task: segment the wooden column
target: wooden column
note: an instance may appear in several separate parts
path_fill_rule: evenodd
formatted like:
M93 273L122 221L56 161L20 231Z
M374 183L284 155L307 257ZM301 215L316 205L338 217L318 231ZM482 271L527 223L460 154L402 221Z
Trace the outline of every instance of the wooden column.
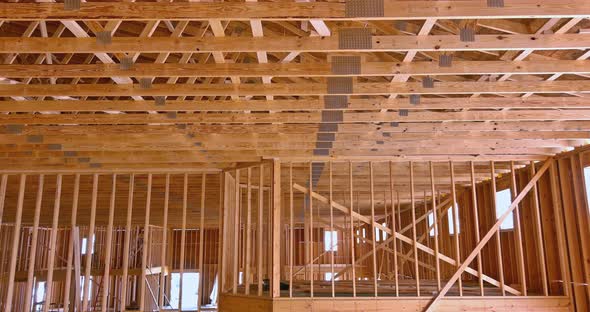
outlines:
M106 237L105 260L105 264L103 276L102 287L103 293L101 299L101 311L106 312L108 308L108 299L110 292L110 275L112 247L112 241L113 229L114 215L116 195L116 188L117 174L112 174L112 185L110 201L108 221Z
M354 202L353 187L353 167L352 162L349 161L349 168L348 172L349 178L349 187L350 207L349 211L350 227L350 234L351 264L353 293L353 297L356 297L356 283L355 246L354 221L353 213L354 211L354 207L353 200Z
M438 214L436 202L435 183L434 168L433 161L429 162L430 176L431 187L432 203L432 210L434 233L434 240L435 262L435 270L437 286L437 290L441 289L440 263L439 252L439 237L438 218ZM427 235L430 235L430 227L428 227Z
M43 305L43 312L47 312L51 303L53 290L53 279L55 262L56 250L56 245L58 228L58 222L60 207L61 197L62 179L62 175L58 174L56 178L56 191L54 201L54 206L52 224L49 246L48 270L47 277L45 296L45 302Z
M257 295L262 297L263 289L263 285L262 281L263 277L263 259L262 261L263 253L263 232L264 198L264 193L263 189L264 185L264 166L262 163L260 166L259 178L258 199L258 218L257 225L258 229L257 242L257 266L258 264L257 273Z
M375 219L374 186L374 181L373 162L369 162L369 168L370 198L371 218L371 222L370 226L371 234L370 236L372 240L371 244L372 246L372 258L373 280L374 296L377 297L378 295L378 285L377 268L376 249L377 239L376 235L375 226L376 221ZM332 205L330 202L330 208Z
M498 272L501 292L502 296L505 296L505 289L503 264L501 243L500 232L500 227L498 227L495 234L496 244L496 257L498 268ZM491 195L492 207L495 213L496 206L496 202L495 198L496 194L496 187L495 166L494 161L490 162L491 186ZM499 216L496 216L496 220Z
M273 173L272 196L273 200L272 205L273 208L272 213L273 218L272 221L272 246L273 250L272 261L272 298L280 297L281 261L280 255L281 241L280 239L281 227L281 165L280 160L274 158L273 163Z
M460 226L458 220L458 208L456 191L455 186L454 164L452 160L449 163L450 171L451 185L452 207L451 207L453 215L452 218L454 231L454 235L453 239L454 243L456 265L457 269L461 264L460 253L460 246L459 242ZM460 276L458 280L459 294L461 296L463 296L462 278Z
M329 207L330 221L330 240L331 246L329 246L330 254L331 288L331 296L335 298L335 287L334 264L334 246L338 246L338 241L334 242L333 240L334 236L331 234L334 230L334 225L333 204L332 206L333 198L333 187L332 182L333 184L332 176L333 172L332 171L332 163L330 160L329 165L329 199L330 203Z
M32 230L31 247L29 252L30 256L27 272L27 283L25 295L25 298L30 298L34 299L32 296L34 276L34 272L36 257L39 224L40 214L42 203L44 183L44 175L40 174L39 176L35 207L34 218ZM25 300L24 305L23 311L31 311L31 300ZM66 288L66 294L69 295L69 288ZM66 307L67 305L63 306Z
M251 167L247 167L247 183L246 196L247 200L246 207L246 222L244 231L246 236L245 257L245 261L244 263L245 267L244 272L245 290L245 294L248 295L250 294L250 276L251 272L250 268L251 262L251 244L252 246L251 237L251 225L252 203L252 183L251 179L252 173Z
M92 198L91 201L91 211L89 228L87 238L85 261L84 282L83 286L82 303L82 311L88 311L89 298L90 286L90 280L92 261L92 256L94 248L94 236L96 215L97 201L98 186L99 174L93 174Z
M410 187L411 205L412 239L412 243L414 258L414 276L416 280L416 294L419 298L420 294L420 284L419 265L417 249L416 225L415 206L415 198L414 200L415 195L414 182L414 163L410 161L409 165L410 169ZM395 237L395 233L391 234Z
M166 275L171 275L171 269L166 264L166 258L168 226L169 194L170 196L170 174L166 174L165 186L164 207L162 229L163 233L162 233L161 262L161 267L162 269L160 275L159 283L158 306L161 311L164 305L165 288L164 290Z
M70 290L72 278L71 276L72 272L74 252L74 241L78 239L74 234L74 230L77 229L76 225L78 205L79 191L80 178L80 174L76 174L74 181L74 187L72 203L72 208L70 224L70 239L68 244L67 265L66 270L64 301L64 312L69 312L70 304L70 296L71 290ZM79 279L75 281L76 290L79 286Z
M146 277L146 271L148 251L150 230L149 226L150 224L151 193L152 189L152 176L151 172L148 176L148 180L146 194L145 218L144 225L144 234L142 252L141 269L141 273L139 285L139 303L140 311L145 311L145 299ZM182 293L182 283L179 291Z
M197 308L200 312L201 305L201 301L203 297L203 293L204 259L204 239L205 227L204 223L205 213L206 186L206 181L207 173L202 173L201 186L200 211L199 238L199 276L198 297Z
M472 160L470 164L471 192L472 190L472 206L474 227L475 241L477 245L480 241L479 212L478 206L476 184L474 165L474 163ZM484 297L484 289L482 269L482 264L481 251L477 252L478 279L479 281L480 295Z
M186 223L187 207L188 185L188 174L185 173L183 177L183 191L182 210L181 233L180 248L179 279L179 298L178 309L182 312L182 298L183 278L185 262L185 255L186 233Z
M128 266L129 260L131 227L132 215L133 202L134 186L134 174L130 174L129 187L127 210L126 222L124 243L123 258L123 269L122 280L121 295L120 299L121 303L121 308L122 312L126 311L127 301L128 275Z
M240 204L241 200L240 193L240 170L236 168L235 175L235 190L234 199L235 203L234 218L234 225L233 238L235 246L236 247L233 251L234 258L233 261L233 268L232 293L237 295L239 262L239 258L240 218Z
M546 297L548 294L548 290L547 271L545 257L545 250L542 227L541 222L541 215L539 201L537 184L535 184L532 189L533 214L535 219L534 222L535 223L536 243L538 252L537 254L537 258L539 262L541 272L541 278L543 290L543 293ZM530 162L530 175L534 177L536 170L534 162ZM526 285L526 282L522 285Z
M517 205L517 207L514 211L514 231L515 239L516 253L518 260L518 272L519 280L522 286L522 295L527 297L527 288L526 273L524 257L523 250L522 235L522 231L520 221L520 209ZM512 160L510 163L511 174L510 185L512 195L511 200L513 201L517 194L516 179L514 163ZM536 190L536 186L535 186L533 190ZM547 295L546 291L544 295ZM544 251L543 256L544 258Z
M290 232L289 239L289 297L293 297L293 275L294 253L294 210L293 212L294 207L293 186L293 165L292 161L289 165L289 216L290 224L289 228ZM259 188L262 189L262 185L260 185Z
M17 261L18 249L20 238L20 234L22 215L23 208L24 202L24 196L26 184L26 180L27 176L25 174L21 174L20 177L19 189L17 206L14 229L9 266L8 284L6 294L5 311L12 311L12 307L14 287L14 281Z

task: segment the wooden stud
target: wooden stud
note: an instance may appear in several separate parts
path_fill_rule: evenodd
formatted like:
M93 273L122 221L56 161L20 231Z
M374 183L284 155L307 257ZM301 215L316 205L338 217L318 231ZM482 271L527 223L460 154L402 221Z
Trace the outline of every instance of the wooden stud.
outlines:
M102 284L102 289L103 293L101 299L101 311L105 312L109 309L107 300L111 291L110 282L110 272L112 259L111 254L112 256L113 226L116 195L117 181L117 174L112 174L112 182L111 195L109 209L108 223L106 231L106 243L104 259L105 263Z
M496 259L498 267L498 273L500 284L500 288L502 296L505 296L504 274L502 250L500 232L500 227L498 227L495 234L496 244ZM490 194L492 208L495 212L497 204L495 199L497 190L496 191L496 186L495 165L494 161L490 161L491 186L491 196ZM495 214L497 220L499 216Z
M22 219L22 214L24 202L24 196L26 184L26 175L21 173L20 178L19 189L17 207L11 251L9 266L8 284L6 292L6 297L5 306L6 311L12 311L13 298L14 286L14 280L16 269L18 248L20 236L21 223Z
M378 295L378 287L377 264L376 245L377 243L376 230L375 226L376 222L375 216L374 189L374 181L373 162L369 162L369 170L370 196L371 218L371 224L370 231L371 229L372 249L372 258L373 278L374 296L377 297ZM331 203L329 207L332 207Z
M240 215L241 198L240 189L240 170L236 168L235 173L235 192L234 197L235 205L234 218L234 222L233 239L235 244L239 244ZM237 294L238 281L239 257L239 247L234 250L233 268L232 291L233 295Z
M141 274L139 284L139 306L141 312L145 309L145 290L147 281L146 280L146 271L147 265L148 249L150 238L150 211L151 207L152 185L152 173L148 174L148 178L146 194L146 198L145 215L143 233L143 246L141 262ZM181 274L180 285L180 293L182 293L182 276ZM181 302L181 297L178 301Z
M198 296L197 309L200 311L203 292L204 270L204 249L205 239L204 241L205 225L204 223L205 219L205 210L206 188L206 182L207 174L203 172L201 182L201 196L200 209L199 240L199 279Z
M252 204L252 182L251 180L252 170L249 166L247 169L247 186L246 193L247 191L246 216L246 222L244 230L246 235L245 258L245 263L244 261L245 268L244 272L245 290L245 294L250 295L251 254L251 248L252 244L251 239L251 226Z
M441 289L440 263L439 254L439 236L438 217L436 201L435 186L434 166L431 160L429 163L431 185L432 205L432 210L434 233L434 240L435 260L436 278L437 286L437 290ZM428 228L427 235L430 235L430 228Z
M349 173L348 171L349 187L349 193L350 207L349 211L350 227L350 241L351 257L352 279L353 293L353 297L357 297L356 290L356 269L355 250L354 227L354 221L353 214L354 210L353 187L353 165L350 160L348 163Z
M258 291L257 295L262 297L263 289L263 283L262 279L263 275L263 262L262 258L263 252L263 234L264 194L263 186L264 184L264 165L260 163L259 172L258 195L258 209L257 213L258 217L257 226L258 226L257 237L257 266L258 264L257 273Z
M472 197L471 195L472 203L473 219L475 239L475 243L478 244L480 241L479 213L477 196L477 192L475 176L474 162L472 160L470 163L471 189ZM480 295L484 297L484 286L483 281L481 252L478 252L477 256L478 276L479 285L480 291Z
M522 286L522 295L527 297L527 288L526 273L524 257L523 251L522 234L522 230L520 222L520 207L516 206L518 207L514 210L515 240L516 253L518 258L518 270L519 280ZM510 187L512 196L511 200L513 201L517 194L516 181L515 169L513 160L510 163L511 180L510 178ZM549 294L545 293L544 295L546 296ZM536 187L532 190L536 189Z
M334 263L334 255L335 253L334 248L338 246L338 241L336 238L336 242L333 241L334 237L332 233L334 230L334 220L333 207L330 203L329 207L330 221L330 237L331 237L330 241L332 245L329 246L330 254L331 290L331 296L335 298L335 284ZM328 162L329 168L329 200L331 204L333 201L333 182L332 178L333 173L332 162Z
M68 244L68 249L67 262L65 283L64 290L65 288L64 299L64 312L69 312L70 306L70 295L71 291L70 289L72 278L71 279L74 252L75 240L78 240L78 236L74 236L74 230L77 229L76 223L77 217L78 204L80 183L80 174L75 174L73 195L70 225L70 236ZM75 289L79 288L79 279L76 278ZM77 299L73 302L76 303Z
M273 159L273 168L272 201L272 205L273 209L272 214L272 249L273 253L272 258L272 280L271 284L272 290L272 298L280 297L281 262L280 252L281 248L281 240L280 236L281 232L281 169L281 162L277 159Z
M171 270L169 269L163 270L167 267L166 264L166 253L167 247L168 222L169 201L170 193L170 174L166 174L165 186L164 203L163 219L162 228L162 248L161 257L160 261L162 270L160 274L159 285L158 306L161 311L164 305L164 298L165 294L164 287L165 283L166 275L169 275ZM172 265L169 266L172 267Z
M290 224L289 228L290 232L289 239L289 297L292 298L293 296L293 275L294 253L294 212L293 183L293 164L291 161L289 164L289 224ZM260 191L262 191L262 183L259 186ZM332 276L334 274L332 271Z
M419 263L418 258L417 248L416 227L415 204L414 173L414 163L410 161L409 165L410 169L410 181L411 213L412 221L411 219L412 225L412 241L414 257L414 276L416 280L416 294L419 298L421 292L420 291Z
M188 175L186 172L183 176L182 215L181 234L180 244L180 248L179 279L179 296L178 303L179 301L178 309L182 312L182 299L183 279L185 264L186 235L186 231L188 196Z
M452 215L454 234L453 240L454 242L455 258L457 269L461 263L460 254L460 243L459 245L460 226L458 221L459 217L458 215L459 211L458 212L457 196L455 187L455 183L454 162L450 160L449 164L451 183L452 211ZM458 278L459 296L463 296L462 278Z
M44 297L43 312L49 311L49 306L51 305L53 290L53 281L54 271L56 252L56 247L58 227L58 223L61 200L62 179L62 175L58 174L56 178L56 191L54 201L54 206L52 223L49 246L50 251L48 260L47 265L48 269L45 294Z
M125 231L124 243L123 258L123 265L122 284L120 301L121 303L121 310L124 312L126 311L127 303L127 291L129 278L128 277L128 271L130 252L131 225L132 220L133 198L135 181L135 175L131 173L129 180L129 187L128 198L127 211Z
M94 252L94 237L96 217L97 201L98 189L99 175L95 173L93 177L92 196L91 203L90 222L86 239L86 248L84 272L84 279L82 297L82 311L88 311L89 301L91 296L90 291L91 278L91 274L92 256Z
M25 298L32 298L34 271L36 258L37 245L39 226L39 222L42 202L44 182L44 175L40 174L39 176L35 207L34 218L32 230L31 246L29 252L31 256L30 257L27 272L27 283L25 295ZM31 311L31 300L25 300L24 305L23 311ZM70 295L69 294L68 288L66 288L66 294Z

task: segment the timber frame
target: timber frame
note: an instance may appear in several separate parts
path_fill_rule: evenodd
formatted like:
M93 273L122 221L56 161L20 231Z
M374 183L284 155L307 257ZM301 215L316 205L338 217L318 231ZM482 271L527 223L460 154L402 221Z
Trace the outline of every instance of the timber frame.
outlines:
M273 311L378 311L396 308L414 311L590 311L590 222L586 175L590 176L590 87L590 0L222 0L218 1L86 0L0 0L0 311L162 311L166 310ZM510 192L510 203L499 212L498 192Z

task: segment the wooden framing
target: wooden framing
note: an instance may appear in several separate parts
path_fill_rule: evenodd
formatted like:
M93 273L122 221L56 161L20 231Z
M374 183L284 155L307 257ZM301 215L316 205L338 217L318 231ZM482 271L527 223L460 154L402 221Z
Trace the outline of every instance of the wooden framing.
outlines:
M590 219L585 168L590 167L590 97L590 5L586 0L436 1L373 0L269 2L110 2L90 1L0 3L0 53L5 54L0 73L0 306L3 310L126 311L217 308L221 311L354 310L404 309L420 311L450 310L526 310L587 311L590 307ZM497 191L508 189L512 196L508 210L501 215L495 210L508 204L496 200ZM181 290L199 273L196 299ZM513 217L513 227L503 227L501 221Z

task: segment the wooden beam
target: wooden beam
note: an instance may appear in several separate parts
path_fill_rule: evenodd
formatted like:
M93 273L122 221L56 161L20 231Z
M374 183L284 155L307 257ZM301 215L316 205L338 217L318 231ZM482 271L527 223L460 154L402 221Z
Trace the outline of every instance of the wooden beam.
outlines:
M299 112L284 112L282 113L252 113L248 114L236 113L217 113L177 114L175 118L171 118L166 114L131 114L119 115L97 114L66 114L56 115L18 114L4 115L0 121L0 125L54 125L58 124L99 125L113 125L122 124L126 125L156 123L164 125L169 124L189 124L193 123L206 124L231 124L240 123L244 124L273 123L322 124L322 114L318 112L303 113ZM410 112L408 116L401 116L396 112L344 112L342 122L333 121L327 123L357 123L398 122L402 123L429 122L506 121L541 121L545 120L556 121L590 121L590 110L529 110L523 111L511 110L509 111L481 111L447 112L430 111L426 112Z
M440 109L455 109L459 107L467 109L498 109L507 108L530 109L590 109L590 97L530 97L526 98L508 97L497 97L475 98L465 97L453 98L422 98L419 105L410 104L407 98L388 99L382 98L360 99L356 98L348 99L348 107L335 109L326 108L323 100L319 98L315 99L261 100L227 100L204 101L190 100L168 100L164 106L158 106L152 101L104 100L51 100L3 101L0 107L0 112L86 112L107 111L140 112L155 110L164 112L173 111L182 111L197 112L202 111L229 112L233 111L238 112L247 110L254 111L292 111L355 110L390 110L407 109L413 111Z
M52 65L40 64L36 65L22 64L0 65L3 76L14 78L63 78L78 77L82 78L123 77L149 78L154 77L221 77L236 76L246 77L261 76L286 77L322 77L355 76L351 74L335 73L331 70L332 63L328 62L318 63L267 63L255 64L249 63L197 64L189 63L185 64L167 63L135 63L131 69L121 69L120 64L80 64ZM423 75L434 76L443 75L492 75L506 74L541 75L558 73L562 74L585 74L590 73L590 60L561 60L557 59L549 61L454 61L450 67L439 67L428 61L412 62L361 62L360 76L387 76L393 73L406 76Z
M436 311L435 308L440 299L443 298L457 280L475 258L481 250L497 232L504 220L509 217L512 212L541 177L554 162L554 158L549 158L543 165L535 175L531 179L502 215L498 218L496 222L466 258L459 268L453 275L447 283L428 305L425 311L431 312Z
M75 19L84 20L206 20L210 19L239 20L257 19L266 20L305 20L309 19L338 20L414 20L434 17L438 19L538 18L565 17L585 17L590 15L590 5L582 0L565 0L558 3L546 0L537 1L529 0L514 0L502 7L490 7L483 1L450 4L427 1L414 1L407 3L391 0L385 0L383 17L346 17L344 3L303 2L282 2L214 3L200 2L178 3L83 3L81 9L75 13ZM71 11L65 10L62 3L23 3L16 6L9 3L0 4L0 20L49 20L74 19Z
M343 49L339 47L339 35L327 37L268 37L213 37L209 38L191 37L174 38L166 37L113 37L110 44L102 44L97 42L95 38L46 38L36 37L16 38L6 37L0 38L0 53L187 53L257 52L259 51L274 52L398 52L415 51L436 52L459 51L474 51L485 50L490 51L523 50L562 50L585 49L590 45L590 34L569 34L502 35L477 35L477 40L466 44L456 35L403 36L399 35L371 36L371 48Z

